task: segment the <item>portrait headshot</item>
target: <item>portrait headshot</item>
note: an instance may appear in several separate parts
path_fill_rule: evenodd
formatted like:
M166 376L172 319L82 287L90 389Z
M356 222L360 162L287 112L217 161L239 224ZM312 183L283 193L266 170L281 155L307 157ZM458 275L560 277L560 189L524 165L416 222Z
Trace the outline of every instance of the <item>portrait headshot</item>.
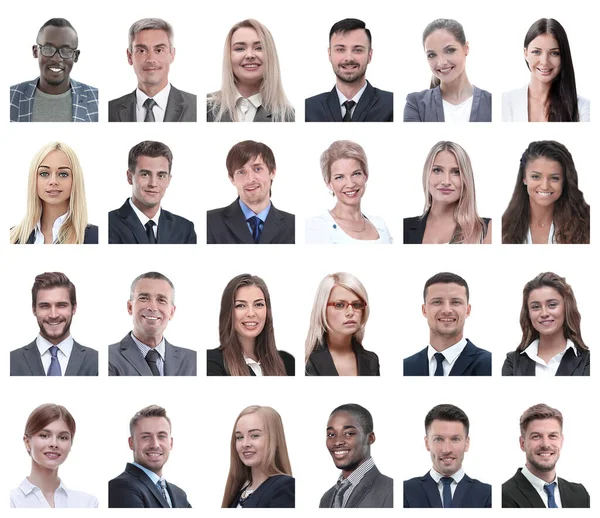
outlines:
M543 140L530 143L520 158L517 178L511 200L502 217L502 244L590 244L590 209L578 184L578 175L572 155L564 145L553 140Z
M225 41L223 56L221 89L207 95L207 122L294 122L295 112L283 89L278 54L272 34L263 24L252 18L236 23L230 30Z
M475 185L472 165L468 154L460 145L449 141L440 141L432 147L425 161L422 178L423 190L425 202L421 216L404 218L404 244L490 244L492 240L491 218L480 218L477 208Z
M173 153L169 147L161 142L151 141L142 141L130 149L128 159L127 180L132 187L132 195L120 208L109 212L109 244L196 244L197 240L193 222L163 209L161 203L172 178Z
M364 286L354 275L343 271L325 276L319 285L315 296L310 318L310 324L305 344L305 376L380 376L379 358L376 353L366 350L362 344L370 311L367 292Z
M567 283L566 279L552 272L543 272L527 283L523 290L523 300L520 315L520 323L522 331L522 339L516 350L508 353L502 368L502 376L590 376L590 352L581 335L581 317L572 287Z
M432 469L423 476L404 481L404 508L491 508L492 490L491 485L469 477L462 466L465 454L469 449L470 442L469 431L470 426L469 419L463 410L452 404L439 404L430 410L425 419L425 446L431 457Z
M175 289L173 283L163 274L156 272L148 272L137 276L131 284L127 310L133 321L133 329L119 342L109 346L109 376L197 376L196 351L176 346L168 342L164 336L167 325L175 313Z
M371 61L373 53L371 32L363 20L348 18L336 22L330 29L329 36L328 57L337 80L333 90L305 99L305 122L393 122L393 93L373 87L366 79L367 68Z
M27 187L27 206L26 213L22 221L10 229L10 243L15 244L98 244L98 227L88 223L88 214L83 173L79 160L73 149L63 142L51 142L40 149L34 156L30 165Z
M526 33L523 45L524 58L529 72L529 81L526 86L503 94L502 117L503 122L590 122L590 102L577 94L576 80L570 46L566 31L558 21L552 18L541 18L531 25Z
M137 79L137 87L133 92L110 101L108 107L109 112L108 117L109 122L197 122L197 95L179 90L169 83L169 69L175 58L174 31L170 23L160 18L144 18L134 23L129 30L129 41L127 51L127 62L132 66Z
M208 211L206 215L207 221L207 244L295 244L295 216L291 214L275 208L271 201L272 187L277 168L273 151L265 144L249 140L236 143L230 150L226 159L226 164L229 180L237 192L238 198L228 206Z
M422 314L427 320L430 332L429 344L425 349L403 360L404 376L491 376L492 356L490 352L475 346L464 334L465 322L471 312L468 283L457 274L446 272L439 272L426 281L423 292Z
M73 339L70 332L71 324L77 308L76 288L66 275L60 272L46 272L36 276L31 292L32 296L32 310L39 328L39 334L32 343L10 352L10 376L98 376L98 351L80 344Z
M128 441L129 447L133 453L133 462L128 462L124 472L110 481L108 486L109 508L190 508L186 493L176 485L167 481L163 473L163 469L168 460L173 447L172 426L165 409L157 405L150 405L137 412L131 419L129 427L130 435Z
M220 347L207 351L207 376L293 376L295 372L295 361L292 355L284 351L278 351L276 347L270 294L265 283L260 277L247 274L242 274L235 277L228 283L223 292L219 317L219 329Z
M69 21L63 18L52 18L42 25L37 35L36 43L32 48L33 58L39 62L39 77L10 87L10 122L98 122L98 89L71 78L71 70L78 60L81 52L78 48L78 33Z
M520 417L520 434L519 441L520 449L526 454L524 467L517 470L516 474L502 485L502 508L590 508L590 495L582 484L569 482L557 476L557 464L559 460L564 441L563 430L563 416L560 411L545 404L537 404L527 409Z
M441 18L430 22L423 32L422 39L423 48L432 76L429 89L408 94L404 110L404 122L492 122L492 96L489 92L472 85L467 76L466 63L470 48L462 25L457 20Z
M226 508L295 508L295 481L293 477L281 415L269 406L252 405L244 409L237 418L231 435L230 448L230 466L221 507Z
M59 467L67 460L73 444L76 428L76 424L72 415L64 406L53 404L44 404L37 407L29 416L25 425L23 440L27 452L31 459L31 471L29 476L25 477L19 486L10 492L10 508L98 508L98 502L96 497L81 491L73 490L67 487L59 476Z
M361 201L366 189L366 185L369 178L369 168L366 154L363 148L357 143L347 140L339 140L334 142L321 154L320 161L321 171L325 185L335 200L335 206L318 216L306 220L305 233L305 242L311 244L367 243L392 244L392 238L388 229L382 218L372 215L365 215L361 210Z

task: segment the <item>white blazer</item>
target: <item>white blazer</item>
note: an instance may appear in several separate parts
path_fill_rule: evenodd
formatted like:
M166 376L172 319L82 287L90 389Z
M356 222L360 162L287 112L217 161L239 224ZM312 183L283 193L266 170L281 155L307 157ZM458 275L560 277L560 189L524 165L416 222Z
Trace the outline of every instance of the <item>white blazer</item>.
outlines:
M523 87L503 94L502 99L502 118L503 122L528 122L528 85ZM577 97L580 122L590 122L590 101L579 96Z
M342 230L328 211L319 216L307 219L305 223L305 242L309 244L341 244L339 243L368 244L372 243L381 244L391 244L393 240L385 223L382 218L375 216L367 216L363 214L375 227L380 237L375 240L363 240L355 239L348 235Z

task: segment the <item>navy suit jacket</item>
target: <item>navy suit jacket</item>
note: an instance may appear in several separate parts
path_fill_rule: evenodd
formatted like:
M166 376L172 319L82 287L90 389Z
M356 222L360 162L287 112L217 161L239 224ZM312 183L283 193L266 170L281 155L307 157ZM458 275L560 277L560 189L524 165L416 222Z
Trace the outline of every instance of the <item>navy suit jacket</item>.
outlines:
M125 471L117 477L109 481L109 508L169 508L168 503L159 490L145 473L135 465L127 463ZM173 508L190 508L191 506L184 491L175 485L167 481L166 488L169 494Z
M169 95L165 112L164 122L197 122L197 96L180 90L171 85L171 89ZM133 92L114 100L109 101L109 122L136 122L136 91Z
M437 485L428 472L425 476L413 478L404 482L404 508L442 508L442 502ZM471 478L465 474L461 481L458 483L453 496L451 506L453 508L491 508L491 485L479 481Z
M477 347L467 339L467 345L456 360L449 374L451 376L492 376L491 371L492 357L491 353L483 349ZM429 376L429 361L427 355L427 347L416 354L404 359L404 376Z
M247 499L242 506L245 508L295 508L295 479L287 475L273 475L263 482ZM241 491L230 505L231 508L237 507Z
M233 203L226 207L207 211L207 244L255 244L240 206L238 197ZM258 242L258 244L295 244L295 215L276 209L272 203Z
M502 485L502 508L545 508L544 502L535 489L523 474L520 467L514 476ZM590 508L590 495L582 484L568 482L562 478L558 478L558 487L560 494L561 504L563 508Z
M352 118L352 122L393 122L393 93L374 88L367 80L367 86L354 110ZM335 86L332 91L314 96L305 100L305 122L342 122L342 119L339 99Z
M109 212L109 244L148 244L148 240L145 228L132 208L128 199L120 208ZM193 222L176 215L161 208L161 213L158 224L157 239L157 244L196 244L197 240Z
M45 376L46 372L44 370L36 340L27 345L10 353L10 376ZM73 341L73 346L64 376L98 376L98 351Z
M579 350L579 355L576 357L573 351L570 347L565 353L559 365L556 376L590 376L590 350ZM535 369L536 363L526 354L522 354L516 351L512 351L508 353L502 368L502 376L535 376Z

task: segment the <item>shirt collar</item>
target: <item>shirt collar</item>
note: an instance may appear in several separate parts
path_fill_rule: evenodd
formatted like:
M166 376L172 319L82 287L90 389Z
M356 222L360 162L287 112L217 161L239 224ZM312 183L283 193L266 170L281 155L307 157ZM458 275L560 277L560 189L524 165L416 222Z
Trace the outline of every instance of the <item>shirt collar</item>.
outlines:
M162 360L165 361L165 348L166 350L164 335L161 341L156 347L152 348L142 342L134 336L133 332L131 332L131 336L134 342L137 346L143 350L144 358L150 349L154 349L158 352Z
M365 83L361 89L356 93L352 99L346 99L346 97L341 93L336 84L336 90L340 107L346 102L346 100L354 100L357 105L359 101L366 88L368 83L366 81Z
M266 220L271 207L271 203L269 202L268 206L259 213L255 214L240 198L239 200L239 204L242 211L246 220L254 216L257 216L264 223Z
M165 112L171 88L171 86L169 82L165 88L164 88L154 96L152 97L160 109L161 108ZM137 108L140 109L144 106L144 102L150 97L138 88L136 90L136 96Z
M132 464L140 469L150 478L154 485L156 485L161 479L162 481L161 477L154 472L139 464L135 462L130 463Z
M71 357L70 356L73 346L74 341L71 335L70 335L57 345L58 349L67 357ZM36 339L36 343L40 356L48 352L49 349L54 345L46 339L40 335Z
M556 473L552 482L549 483L539 478L531 473L527 466L522 467L522 473L525 477L538 492L544 492L544 485L551 484L557 481Z
M149 218L142 212L136 207L131 198L129 198L130 205L134 211L138 218L144 227L148 221L152 220L158 228L158 224L161 212L161 208L160 205L157 212L153 218Z
M262 97L260 93L261 92L259 92L245 99L248 101L253 105L255 109L258 109L262 104ZM237 106L237 104L240 99L244 99L244 98L238 91L235 103Z
M522 350L521 354L525 354L534 361L541 361L538 355L539 349L539 339L535 339L523 352ZM579 356L579 352L573 342L569 339L567 339L565 348L562 352L557 354L564 354L569 348L573 349L575 356Z
M375 466L374 459L370 457L366 461L359 466L346 478L352 486L356 486L363 478L367 472ZM343 475L342 473L337 481L343 481Z
M463 351L467 344L467 339L463 338L457 343L442 351L440 351L443 355L446 361L452 366L453 363ZM431 361L434 355L437 352L430 344L427 349L428 360Z
M19 489L26 495L30 494L32 492L36 489L40 490L38 487L28 480L27 476L19 485ZM67 488L59 478L59 485L57 490L61 489L65 492L67 492Z
M462 480L465 475L464 469L462 467L458 471L451 475L444 475L439 473L434 469L432 468L429 473L433 480L438 484L443 477L447 476L453 479L457 484Z
M60 228L70 213L67 212L56 219L53 224L52 230L53 242L57 240ZM41 227L41 219L37 222L35 230L37 235L42 234Z

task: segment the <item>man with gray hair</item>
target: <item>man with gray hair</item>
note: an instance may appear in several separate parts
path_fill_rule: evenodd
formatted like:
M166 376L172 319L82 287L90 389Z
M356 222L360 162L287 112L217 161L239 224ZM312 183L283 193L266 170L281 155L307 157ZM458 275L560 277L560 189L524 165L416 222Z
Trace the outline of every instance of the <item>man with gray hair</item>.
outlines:
M181 91L170 84L168 78L170 66L175 57L174 35L172 26L164 20L157 18L145 18L134 23L129 29L129 46L127 50L128 63L133 67L139 83L135 91L122 97L109 102L109 122L197 122L197 100L196 95Z
M129 314L133 317L133 331L127 334L120 342L109 346L109 376L197 376L196 351L174 346L165 339L163 334L169 321L173 318L176 308L174 304L175 289L172 282L163 274L156 272L147 272L137 277L131 285L130 296L127 306Z

